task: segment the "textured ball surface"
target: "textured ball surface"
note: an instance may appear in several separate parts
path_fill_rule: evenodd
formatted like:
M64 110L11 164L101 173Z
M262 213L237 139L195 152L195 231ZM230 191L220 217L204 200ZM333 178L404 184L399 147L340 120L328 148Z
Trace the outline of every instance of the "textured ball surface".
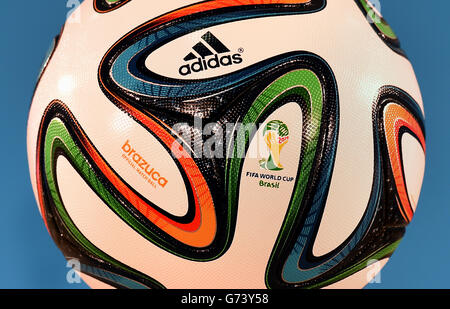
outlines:
M84 280L92 287L161 288L362 288L373 278L394 252L414 214L419 197L425 165L425 134L422 98L413 70L395 34L373 5L365 0L213 0L205 1L85 0L56 38L43 67L30 110L28 126L28 156L33 189L48 231L67 259L77 259Z

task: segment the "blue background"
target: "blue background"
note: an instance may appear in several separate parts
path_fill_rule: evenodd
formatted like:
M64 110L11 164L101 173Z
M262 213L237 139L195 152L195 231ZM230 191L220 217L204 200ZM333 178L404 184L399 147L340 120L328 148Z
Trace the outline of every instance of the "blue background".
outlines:
M67 269L65 260L49 236L40 217L32 191L29 178L26 153L26 125L28 110L39 68L50 43L63 24L69 9L65 5L72 2L50 0L30 1L3 0L0 15L1 42L0 55L0 81L3 109L0 114L1 156L2 167L0 184L2 201L0 220L0 288L86 288L86 284L68 284L66 280ZM427 135L427 168L419 207L402 243L382 272L380 284L372 284L367 288L449 288L450 262L450 211L448 194L450 189L449 173L450 141L450 86L449 70L450 66L450 38L448 33L450 26L450 1L396 0L382 2L382 13L396 32L415 69L425 102Z

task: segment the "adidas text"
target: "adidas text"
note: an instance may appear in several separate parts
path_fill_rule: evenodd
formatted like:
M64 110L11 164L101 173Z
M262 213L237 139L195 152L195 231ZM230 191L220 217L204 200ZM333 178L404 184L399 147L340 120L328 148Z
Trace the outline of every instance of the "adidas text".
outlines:
M229 66L242 63L243 61L241 54L237 53L232 55L227 55L219 57L217 54L208 58L199 58L194 62L184 65L179 68L179 75L186 76L191 74L200 72L205 71L209 69L216 69L222 67Z

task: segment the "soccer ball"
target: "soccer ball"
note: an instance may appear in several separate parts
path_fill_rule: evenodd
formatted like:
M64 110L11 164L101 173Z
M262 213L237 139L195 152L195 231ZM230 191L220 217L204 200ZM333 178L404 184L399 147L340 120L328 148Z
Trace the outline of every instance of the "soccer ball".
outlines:
M412 67L393 32L373 3L363 0L219 0L200 1L85 0L74 13L56 39L44 64L30 110L28 126L28 157L33 188L48 231L67 259L77 261L83 278L91 287L162 288L362 288L383 267L400 242L416 208L424 172L425 158L424 114L421 95Z

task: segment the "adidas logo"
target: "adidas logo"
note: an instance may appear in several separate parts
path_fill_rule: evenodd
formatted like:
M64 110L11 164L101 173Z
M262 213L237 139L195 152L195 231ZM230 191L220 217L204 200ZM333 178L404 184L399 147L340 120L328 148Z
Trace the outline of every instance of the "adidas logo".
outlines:
M201 72L210 69L216 69L222 67L229 66L242 63L243 59L240 53L231 54L229 49L216 37L209 31L201 37L201 41L192 47L193 51L188 54L183 60L188 63L179 67L179 75L186 76L195 73Z

